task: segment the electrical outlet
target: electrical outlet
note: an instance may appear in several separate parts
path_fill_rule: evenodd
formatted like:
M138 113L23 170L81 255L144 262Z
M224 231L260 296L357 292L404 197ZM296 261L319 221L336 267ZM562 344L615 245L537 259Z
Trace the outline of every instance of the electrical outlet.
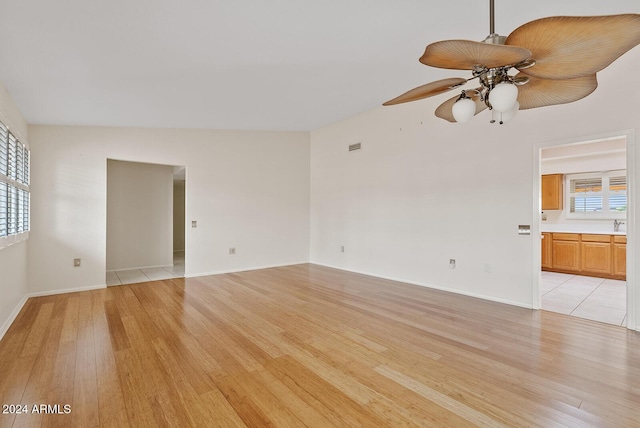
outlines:
M81 265L81 259L79 258L75 258L74 261L74 267L80 267Z
M491 271L490 263L489 265L488 263L484 265L484 272L490 273Z
M197 220L196 222L195 220L191 222L191 227L193 228L197 228Z
M236 253L236 248L229 248L229 255L235 255Z
M455 259L450 259L449 262L450 269L455 269L456 263Z

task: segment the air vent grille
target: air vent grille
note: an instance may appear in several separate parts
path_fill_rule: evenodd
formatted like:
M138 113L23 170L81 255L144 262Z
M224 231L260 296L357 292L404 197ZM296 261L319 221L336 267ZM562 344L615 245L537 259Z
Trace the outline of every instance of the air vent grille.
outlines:
M349 145L349 151L352 152L350 151L360 150L361 148L361 143L354 143L356 144Z

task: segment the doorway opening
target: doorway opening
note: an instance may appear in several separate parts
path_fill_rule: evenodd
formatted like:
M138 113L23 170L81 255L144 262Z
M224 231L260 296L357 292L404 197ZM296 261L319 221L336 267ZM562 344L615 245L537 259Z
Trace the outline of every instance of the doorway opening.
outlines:
M184 166L162 165L107 159L107 224L106 255L106 284L110 286L184 277L185 271L185 202L186 170Z
M540 247L533 255L540 259L537 288L534 292L540 309L622 326L629 325L628 315L630 306L629 290L634 284L627 281L627 217L633 202L628 191L628 166L634 164L628 161L629 134L620 134L543 146L539 147L539 215Z

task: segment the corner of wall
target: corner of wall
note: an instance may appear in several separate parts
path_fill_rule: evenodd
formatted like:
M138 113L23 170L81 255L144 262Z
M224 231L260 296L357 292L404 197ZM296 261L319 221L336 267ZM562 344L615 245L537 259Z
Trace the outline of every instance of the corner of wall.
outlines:
M27 287L27 240L4 248L0 249L0 272L2 272L0 280L0 294L2 298L0 302L0 339L4 336L24 305L28 298ZM23 143L27 143L27 137L28 125L4 85L0 82L0 120L10 128L12 133L16 135Z
M2 339L9 329L26 303L29 297L26 293L13 310L8 317L0 327L0 341Z

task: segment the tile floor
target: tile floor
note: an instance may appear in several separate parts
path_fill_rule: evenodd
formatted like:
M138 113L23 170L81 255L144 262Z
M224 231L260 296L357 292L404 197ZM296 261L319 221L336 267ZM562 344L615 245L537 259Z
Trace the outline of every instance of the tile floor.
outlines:
M107 286L113 286L143 282L166 279L184 277L185 269L185 256L184 252L176 252L174 255L173 266L153 268L133 269L107 272L106 276Z
M540 289L542 309L616 325L626 325L626 282L624 281L543 271L541 277Z

